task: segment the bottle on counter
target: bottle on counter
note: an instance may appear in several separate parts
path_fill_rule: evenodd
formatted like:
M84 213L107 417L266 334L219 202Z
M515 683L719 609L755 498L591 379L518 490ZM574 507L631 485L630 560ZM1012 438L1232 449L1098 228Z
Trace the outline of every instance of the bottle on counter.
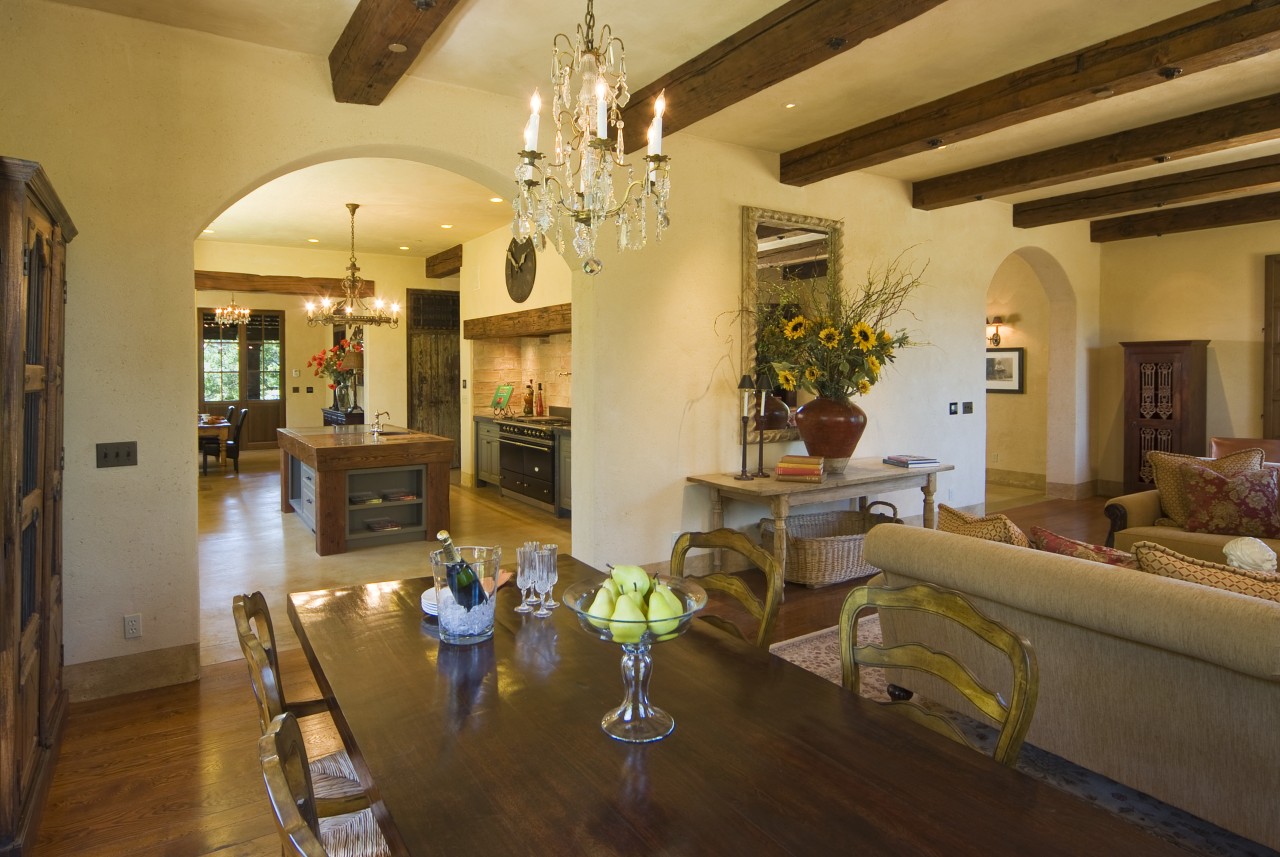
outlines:
M447 580L449 589L458 605L468 610L488 600L488 596L483 587L478 576L468 563L464 560L454 544L448 531L442 529L436 536L442 547L443 557L447 570Z
M542 383L538 383L537 388L534 405L534 411L535 415L540 417L545 415L544 399L543 396Z
M534 415L534 391L532 378L526 386L526 392L524 398L523 414L529 416Z

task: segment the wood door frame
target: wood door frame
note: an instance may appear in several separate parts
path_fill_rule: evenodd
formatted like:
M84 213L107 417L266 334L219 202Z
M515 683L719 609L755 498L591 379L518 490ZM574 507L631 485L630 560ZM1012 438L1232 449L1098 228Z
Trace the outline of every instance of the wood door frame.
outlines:
M254 413L265 408L274 408L277 412L276 427L285 427L287 420L286 333L287 313L283 309L251 309L251 316L273 315L279 317L279 341L280 359L279 379L280 398L276 400L260 399L247 399L242 395L233 402L229 400L221 403L224 407L233 403L237 411L248 407L251 420ZM203 350L204 336L203 332L204 314L214 312L214 307L197 307L197 383L198 401L202 406L206 405L203 395ZM269 440L242 441L241 449L277 449L274 429ZM235 325L238 329L237 343L243 359L246 349L246 333L243 325ZM240 393L245 392L247 371L244 367L242 358L240 373Z
M1264 343L1262 435L1263 439L1280 438L1280 403L1276 401L1280 394L1280 368L1277 364L1280 347L1280 262L1280 253L1264 257Z

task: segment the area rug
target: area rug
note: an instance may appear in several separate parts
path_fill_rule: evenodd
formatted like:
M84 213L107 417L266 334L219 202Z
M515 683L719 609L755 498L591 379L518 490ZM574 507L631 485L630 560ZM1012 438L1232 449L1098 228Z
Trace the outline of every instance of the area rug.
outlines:
M1163 838L1179 844L1191 853L1215 857L1280 857L1280 853L1232 833L1145 794L1075 765L1027 742L1023 747L1017 767L1020 771L1089 802L1103 807ZM833 683L841 683L840 639L838 625L774 644L769 648L772 653ZM862 672L862 695L883 701L887 699L883 671L865 668ZM859 620L858 637L860 644L880 642L879 617L872 615ZM957 715L957 721L965 721L966 732L979 743L994 744L995 730Z

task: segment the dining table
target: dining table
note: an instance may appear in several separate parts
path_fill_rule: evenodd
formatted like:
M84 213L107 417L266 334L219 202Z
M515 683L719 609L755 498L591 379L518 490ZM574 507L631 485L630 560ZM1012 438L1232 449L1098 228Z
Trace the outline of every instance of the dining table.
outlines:
M543 619L515 612L521 594L513 586L498 589L493 639L466 647L440 643L434 618L424 616L420 598L432 582L428 576L290 594L288 613L393 855L849 855L1185 855L1186 851L1109 812L1019 772L698 619L683 636L654 645L649 699L675 718L675 729L667 738L647 744L623 744L601 731L600 717L623 699L619 646L586 633L567 605ZM559 584L601 576L593 567L564 554L558 561Z
M198 438L209 437L216 437L218 441L218 463L225 465L226 461L225 457L226 443L230 435L231 423L224 418L212 421L205 421L198 418L197 423L197 430Z

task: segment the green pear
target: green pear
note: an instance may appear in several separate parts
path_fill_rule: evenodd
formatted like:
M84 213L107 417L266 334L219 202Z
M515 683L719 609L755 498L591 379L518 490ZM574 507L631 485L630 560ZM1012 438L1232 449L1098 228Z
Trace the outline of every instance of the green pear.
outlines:
M612 578L618 585L621 591L631 590L639 593L642 598L648 594L651 585L651 581L647 573L643 568L633 565L618 565L613 567L611 574Z
M619 597L616 602L608 627L613 641L621 643L634 643L639 642L646 628L645 615L632 597Z
M674 632L679 623L679 618L684 612L682 603L669 587L664 584L657 584L650 596L648 607L647 617L651 633L659 637Z
M612 587L603 584L597 591L595 596L590 605L585 612L590 617L599 617L597 618L587 618L591 625L603 630L607 625L608 618L612 616L615 606L615 597Z

